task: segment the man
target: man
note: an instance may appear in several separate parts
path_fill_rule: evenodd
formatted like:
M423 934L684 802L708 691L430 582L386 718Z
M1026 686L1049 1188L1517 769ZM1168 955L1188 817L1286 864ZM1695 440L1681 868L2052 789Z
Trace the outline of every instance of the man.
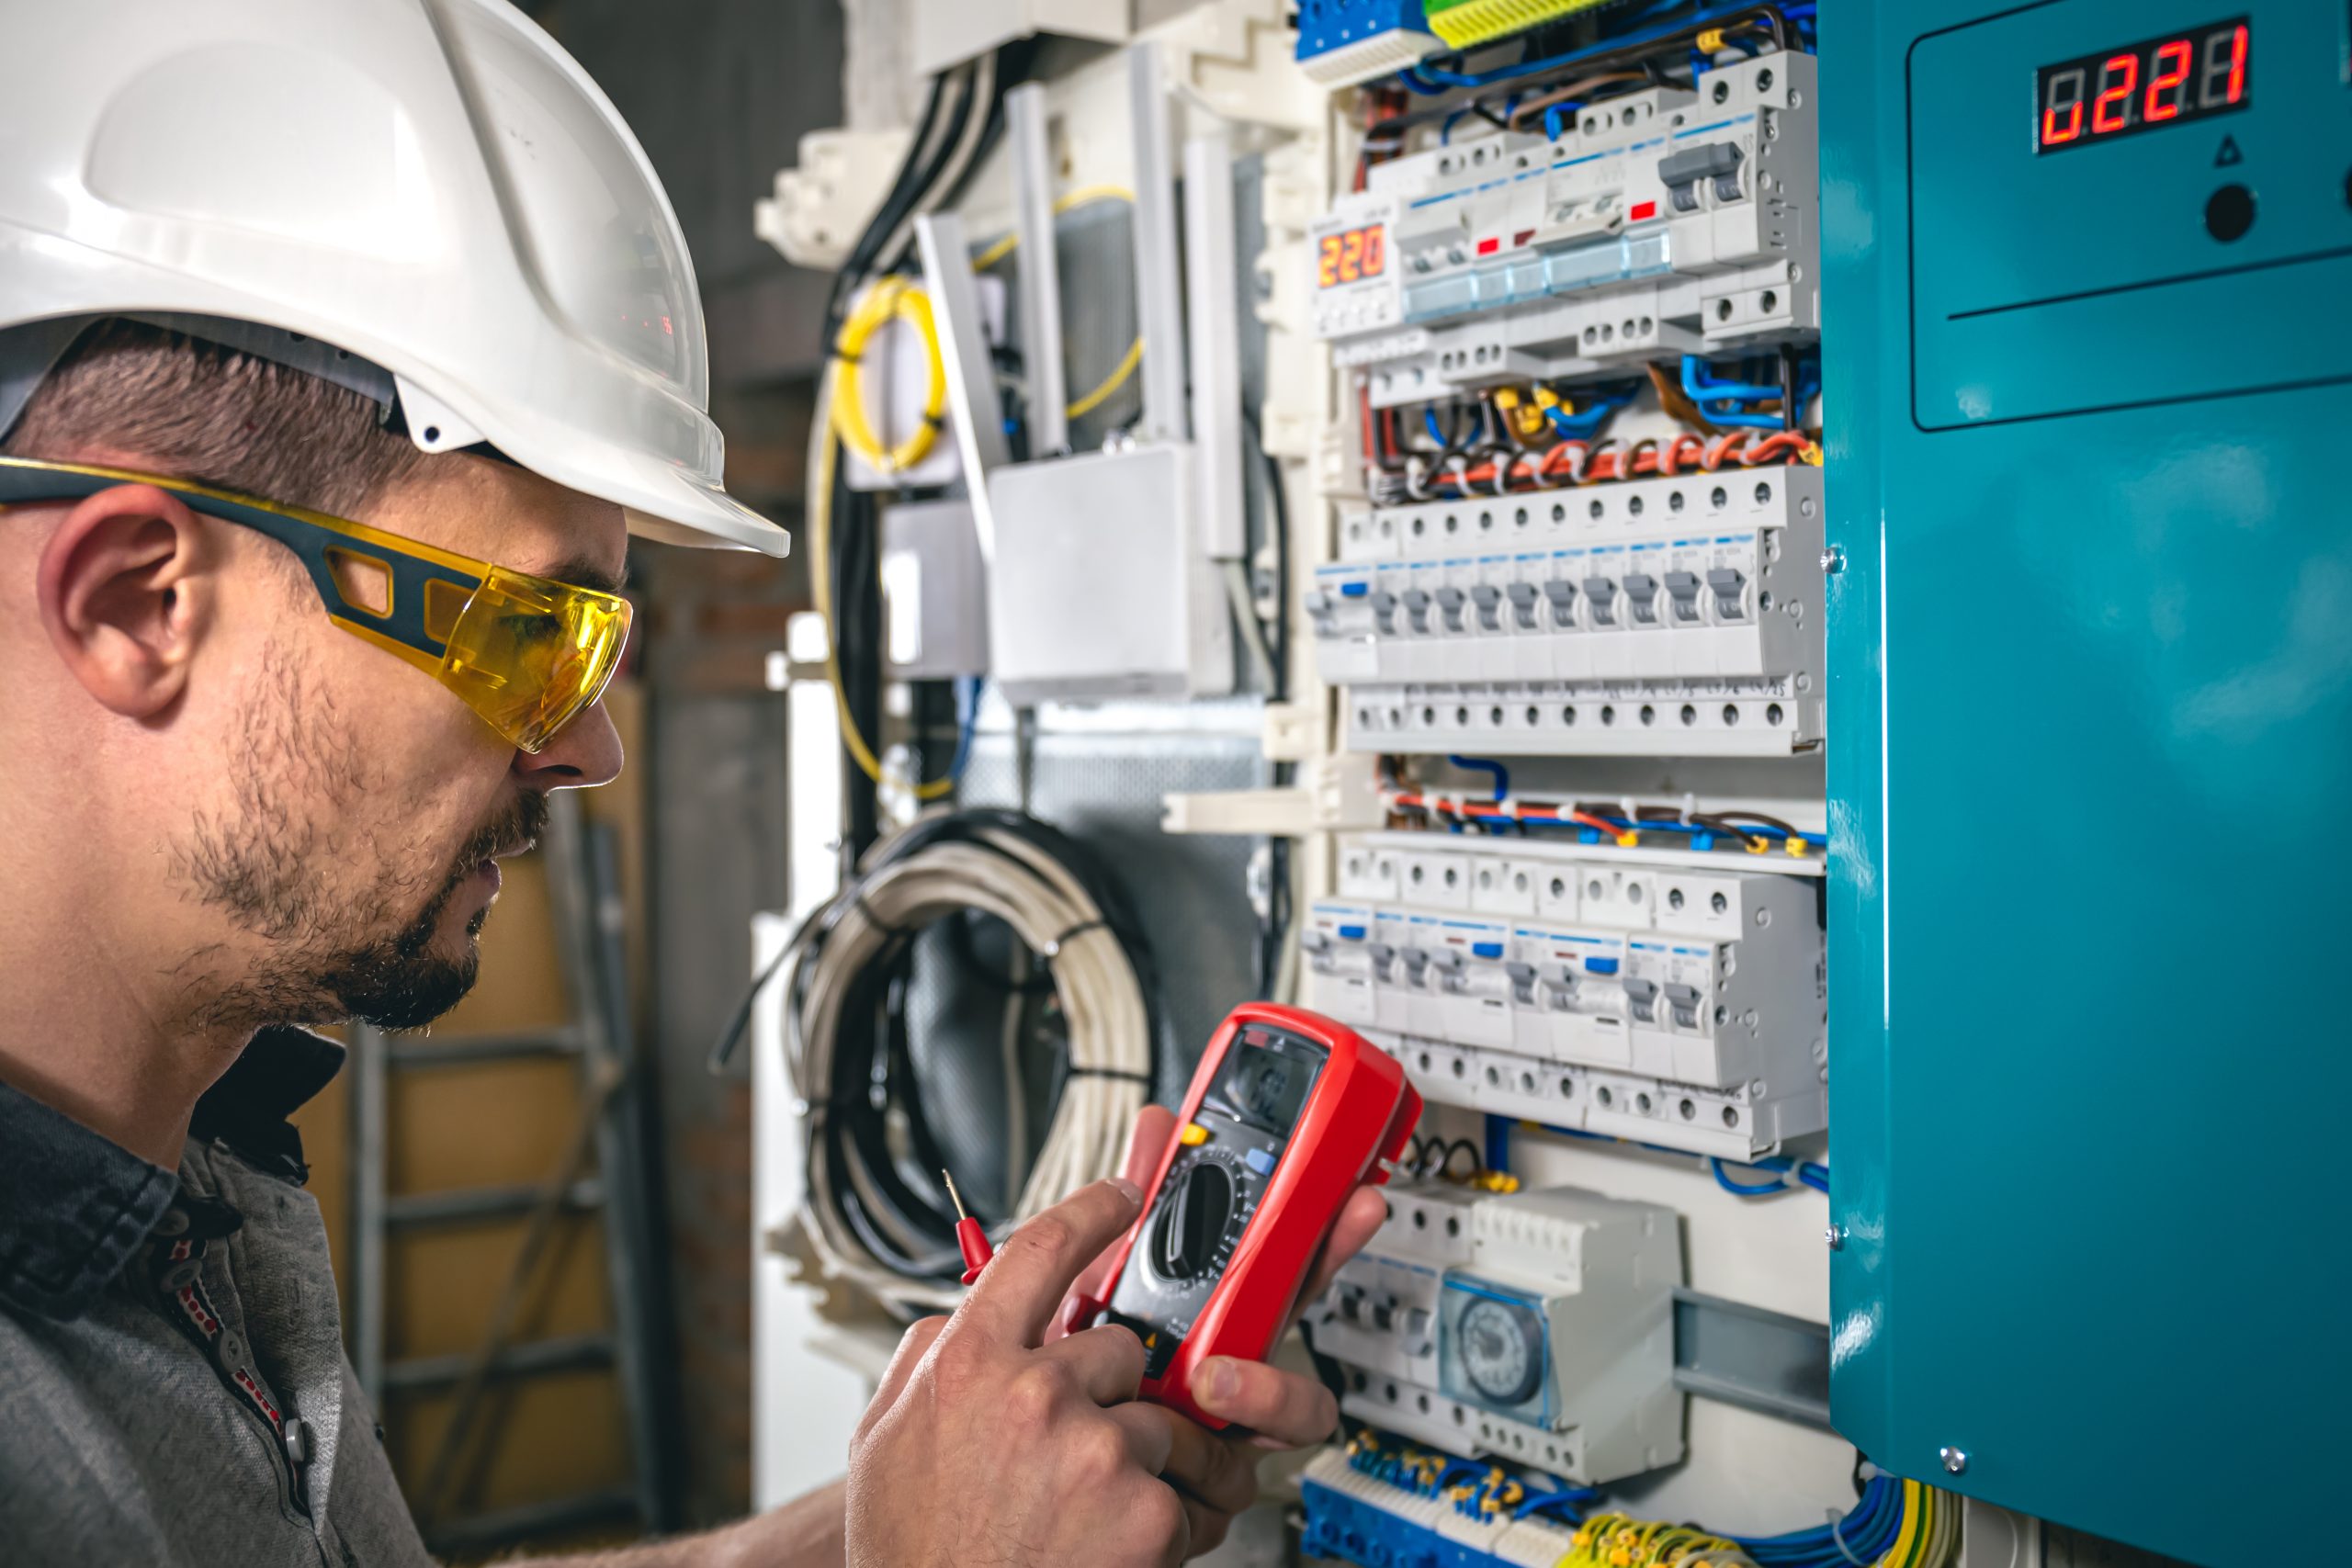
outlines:
M0 1L0 1538L10 1563L418 1564L426 1560L342 1349L322 1234L287 1115L336 1070L340 1050L294 1026L350 1017L410 1027L443 1012L470 986L501 859L531 842L551 790L606 783L623 758L599 699L625 640L627 534L784 550L781 533L725 497L706 400L702 322L676 222L627 129L566 56L502 0ZM622 1552L616 1563L1159 1564L1211 1543L1253 1495L1257 1451L1322 1438L1337 1415L1319 1385L1251 1363L1207 1367L1202 1402L1245 1431L1218 1437L1134 1396L1142 1356L1131 1334L1101 1328L1040 1348L1042 1325L1072 1280L1136 1215L1132 1183L1094 1184L1014 1234L957 1314L910 1330L853 1444L845 1484L713 1535ZM1378 1200L1360 1194L1333 1239L1336 1261L1377 1225Z

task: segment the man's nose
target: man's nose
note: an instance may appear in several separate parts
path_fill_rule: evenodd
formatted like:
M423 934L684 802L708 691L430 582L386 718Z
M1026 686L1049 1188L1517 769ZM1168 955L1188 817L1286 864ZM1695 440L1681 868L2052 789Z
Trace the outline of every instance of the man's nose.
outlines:
M620 772L625 761L624 748L605 705L601 700L564 727L548 745L536 755L517 750L514 768L519 778L539 791L598 786L611 782Z

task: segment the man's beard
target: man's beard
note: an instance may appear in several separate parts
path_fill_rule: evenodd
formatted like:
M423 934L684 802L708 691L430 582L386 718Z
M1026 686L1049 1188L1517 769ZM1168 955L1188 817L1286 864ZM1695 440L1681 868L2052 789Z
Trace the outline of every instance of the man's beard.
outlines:
M433 946L450 906L484 861L526 850L545 829L548 811L544 795L528 791L470 835L435 886L423 875L388 871L371 887L339 896L322 875L337 856L397 841L399 811L376 805L386 828L331 829L295 803L311 802L354 823L374 804L362 784L357 733L280 646L266 651L263 675L243 714L245 751L232 807L196 818L189 837L172 852L172 869L198 899L271 944L264 964L198 1009L199 1024L305 1024L358 1021L389 1029L418 1028L453 1009L476 982L480 958L472 940L487 917L487 908L469 921L459 953L436 953ZM389 935L380 933L384 920L404 907L418 912Z
M419 916L401 931L330 956L310 977L315 991L333 999L341 1016L393 1031L419 1028L448 1012L470 991L478 977L480 956L474 942L489 915L487 904L466 923L464 946L456 956L437 954L430 950L450 904L485 861L526 848L536 842L545 829L548 810L543 795L529 792L496 822L483 826L469 841Z

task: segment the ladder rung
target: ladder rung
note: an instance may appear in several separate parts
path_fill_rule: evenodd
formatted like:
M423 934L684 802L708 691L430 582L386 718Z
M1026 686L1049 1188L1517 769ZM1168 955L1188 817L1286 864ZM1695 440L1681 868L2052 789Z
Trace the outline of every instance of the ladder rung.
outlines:
M514 1216L529 1213L540 1201L545 1190L541 1184L517 1184L391 1196L385 1201L384 1219L388 1227L425 1225ZM575 1211L595 1208L605 1201L602 1180L588 1177L573 1183L564 1194L564 1208Z
M637 1518L639 1506L633 1491L615 1488L490 1512L449 1521L428 1531L428 1544L435 1556L473 1554L518 1542L594 1525Z
M599 1333L554 1337L512 1346L493 1362L490 1372L494 1379L512 1379L612 1364L616 1348L611 1335ZM420 1392L453 1386L463 1380L474 1360L472 1354L462 1353L409 1359L386 1364L384 1386L393 1392Z
M386 1064L393 1068L425 1069L534 1057L579 1055L583 1046L577 1026L566 1025L553 1028L443 1037L401 1039L387 1042Z

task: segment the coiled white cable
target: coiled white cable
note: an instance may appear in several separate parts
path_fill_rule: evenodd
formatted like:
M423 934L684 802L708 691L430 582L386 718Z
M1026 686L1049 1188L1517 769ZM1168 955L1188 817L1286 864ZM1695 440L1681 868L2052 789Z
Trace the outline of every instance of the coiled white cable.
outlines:
M848 1277L885 1299L933 1306L954 1302L954 1244L908 1232L895 1221L861 1160L836 1161L817 1119L837 1110L835 1058L847 1002L859 976L896 940L939 919L976 909L1002 920L1026 947L1045 958L1067 1027L1069 1074L1016 1207L1016 1219L1035 1214L1082 1184L1117 1172L1132 1123L1149 1090L1151 1022L1143 986L1125 949L1079 878L1044 848L1012 832L984 827L968 838L933 842L894 860L888 843L877 847L870 865L795 937L786 1052L796 1091L809 1109L807 1232L829 1271ZM912 1274L876 1255L842 1212L844 1183L865 1214L921 1272Z

